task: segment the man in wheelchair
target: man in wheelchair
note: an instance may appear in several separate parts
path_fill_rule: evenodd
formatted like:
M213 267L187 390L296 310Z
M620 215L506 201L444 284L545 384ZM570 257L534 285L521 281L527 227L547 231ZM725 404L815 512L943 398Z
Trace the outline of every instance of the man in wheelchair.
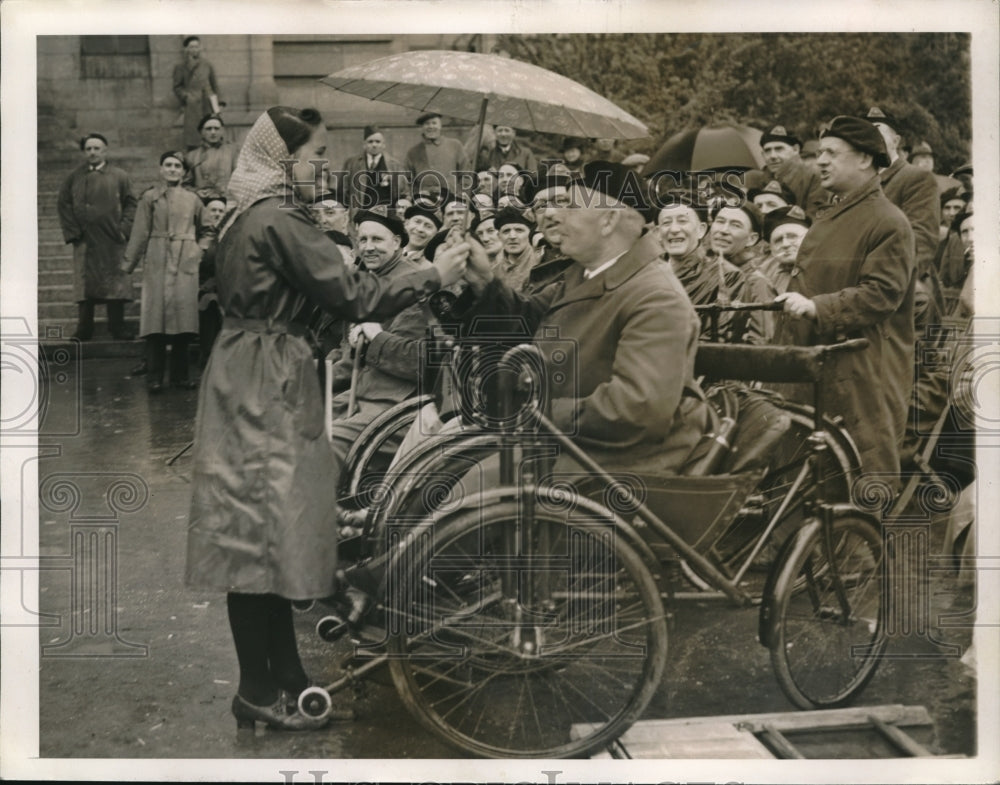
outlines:
M559 228L561 251L575 261L562 280L533 295L520 294L496 278L482 250L473 242L465 276L476 298L460 316L467 325L479 316L518 316L525 328L524 340L533 339L545 358L552 422L609 470L620 469L668 472L680 466L709 425L709 408L692 375L700 323L685 291L670 268L661 258L662 249L655 234L645 232L645 222L656 217L653 200L637 176L626 167L604 161L586 165L582 178L569 186L569 205L546 207L545 220Z

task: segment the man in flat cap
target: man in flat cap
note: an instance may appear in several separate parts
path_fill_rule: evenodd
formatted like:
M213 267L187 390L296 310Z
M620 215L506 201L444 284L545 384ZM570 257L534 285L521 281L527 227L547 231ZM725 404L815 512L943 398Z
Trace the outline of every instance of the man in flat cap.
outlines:
M787 292L778 296L786 311L780 315L775 342L803 345L828 343L861 336L870 342L868 349L834 357L833 383L824 391L830 416L841 415L860 451L863 472L884 474L881 479L893 481L900 471L900 451L913 379L915 266L913 232L905 216L882 192L877 172L890 164L881 133L864 118L837 116L822 135L818 160L823 187L834 194L834 203L820 211L802 243ZM812 394L811 385L808 390L791 390L792 396L807 402Z
M138 203L132 192L128 175L121 169L107 162L107 139L99 133L91 133L80 140L80 147L86 161L75 169L64 182L59 192L57 203L59 219L65 242L73 245L74 285L74 299L78 304L78 324L74 337L84 342L93 337L95 304L104 302L107 308L109 329L114 339L130 339L134 337L124 325L124 304L133 298L131 278L121 268L125 248L129 238Z
M822 186L815 170L800 158L801 140L782 125L777 125L762 135L760 142L764 157L766 167L773 177L786 186L794 195L795 203L800 205L811 218L820 207L828 203L830 195Z
M395 206L399 200L408 200L410 193L409 174L405 165L387 153L384 133L378 125L368 125L363 128L363 148L360 154L346 159L343 165L341 192L345 203L354 211L371 209L378 206Z
M545 357L553 422L607 469L666 471L679 468L708 425L708 410L692 374L700 322L674 273L660 259L661 247L655 234L643 232L655 212L653 200L634 171L615 163L595 162L585 165L583 178L568 187L569 205L547 207L547 217L558 229L561 250L575 260L562 280L531 296L517 293L497 279L481 251L473 247L466 271L471 290L479 297L466 312L466 325L477 315L515 315L521 317Z
M880 170L879 176L883 191L888 199L903 211L910 223L915 239L915 260L918 277L931 292L936 292L938 287L935 281L926 279L934 273L933 262L939 239L940 207L937 181L933 173L905 161L899 154L900 139L897 120L878 107L871 107L865 117L878 129L884 140L890 164Z
M923 169L930 172L934 172L935 163L933 150L930 144L925 141L921 141L915 145L911 151L908 161L918 168Z
M457 173L471 171L471 163L463 145L458 139L442 136L442 119L439 113L426 113L417 118L417 124L421 129L422 140L408 150L405 160L405 165L413 179L413 191L435 195L445 190L455 193L460 193L460 184Z
M496 139L491 145L484 144L477 158L477 171L484 170L497 171L503 164L512 164L519 170L534 172L538 169L536 157L531 149L516 140L516 131L512 126L497 125L489 138Z
M421 345L426 331L429 315L422 303L416 303L395 316L382 322L363 322L350 328L339 360L333 367L332 386L334 392L331 437L335 453L343 459L364 427L385 410L416 393L419 375ZM375 212L359 211L353 220L357 226L356 259L358 266L388 280L428 267L426 260L405 258L402 251L410 241L401 221ZM361 352L360 369L355 386L356 411L348 411L354 353ZM390 457L398 443L385 445Z

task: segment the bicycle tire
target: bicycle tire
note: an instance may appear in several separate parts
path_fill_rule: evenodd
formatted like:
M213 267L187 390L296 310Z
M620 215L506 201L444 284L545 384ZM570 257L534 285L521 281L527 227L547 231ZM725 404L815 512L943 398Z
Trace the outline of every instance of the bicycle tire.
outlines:
M846 705L865 687L874 675L887 642L882 630L883 576L883 544L880 532L870 519L855 513L838 513L832 524L833 564L825 549L823 526L817 521L802 532L801 541L784 549L783 560L777 567L773 603L765 612L771 614L772 631L768 636L771 661L780 688L793 704L802 709L834 708ZM838 600L833 578L834 571L840 576L850 609L846 617Z
M807 438L815 426L811 408L797 405L793 407L782 405L791 420L791 429L776 452L778 466L765 475L758 487L762 517L751 513L737 517L719 538L712 550L711 557L723 573L730 576L734 575L741 561L751 550L764 528L776 512L781 501L809 454ZM838 427L828 420L825 424L825 442L829 459L825 472L828 478L828 490L833 500L844 501L850 498L851 489L859 472L858 460L850 444L837 434ZM771 534L775 545L769 552L773 555L798 529L804 520L801 504L797 503L785 511L783 522ZM684 560L680 561L681 572L690 584L701 591L713 591L714 587ZM799 497L804 499L808 487L799 492Z
M424 727L463 752L485 757L544 758L583 756L614 741L639 718L658 687L666 665L667 627L663 607L652 573L623 536L616 536L613 521L574 511L535 510L535 537L547 537L546 555L535 554L532 569L515 554L524 552L504 545L514 532L519 546L529 541L520 524L523 507L517 499L463 512L407 537L390 570L390 616L409 626L389 638L390 670L401 700Z

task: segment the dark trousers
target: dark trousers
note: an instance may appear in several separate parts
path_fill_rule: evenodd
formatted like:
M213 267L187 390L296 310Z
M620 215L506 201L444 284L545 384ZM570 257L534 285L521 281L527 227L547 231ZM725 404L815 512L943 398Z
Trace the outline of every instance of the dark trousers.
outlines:
M167 345L171 345L169 375L171 384L176 385L186 383L189 379L188 345L190 340L190 335L186 334L173 335L159 334L153 334L145 336L147 347L147 384L162 384L167 367Z
M95 305L101 302L106 304L108 317L109 331L112 337L116 339L127 339L131 338L125 325L124 316L125 300L108 300L88 299L78 302L78 323L76 332L73 337L82 340L88 340L93 337L94 327Z

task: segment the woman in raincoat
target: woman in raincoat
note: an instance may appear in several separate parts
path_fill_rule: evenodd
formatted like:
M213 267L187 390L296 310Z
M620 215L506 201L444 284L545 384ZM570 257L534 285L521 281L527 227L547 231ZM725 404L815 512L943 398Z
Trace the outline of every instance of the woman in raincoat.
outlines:
M140 317L140 336L146 339L148 372L147 385L150 393L159 393L163 387L167 345L171 345L170 382L175 387L192 388L197 385L189 380L188 345L190 338L198 334L198 271L203 251L197 243L196 232L202 223L204 205L197 195L180 186L185 171L182 153L170 151L160 157L161 183L148 189L140 198L128 245L124 254L123 269L130 273L143 260L143 282Z
M216 261L218 296L225 317L202 379L196 425L192 504L188 535L187 582L190 587L224 590L240 671L239 687L231 708L241 729L259 721L280 729L307 730L324 724L293 709L295 697L310 684L297 652L290 601L326 597L336 592L336 490L340 467L324 434L322 394L305 330L316 306L351 322L385 319L461 277L469 246L443 256L434 266L388 280L345 265L337 246L315 223L308 208L326 174L313 164L327 159L327 133L318 112L273 106L257 120L247 137L229 187L231 209L222 226Z

